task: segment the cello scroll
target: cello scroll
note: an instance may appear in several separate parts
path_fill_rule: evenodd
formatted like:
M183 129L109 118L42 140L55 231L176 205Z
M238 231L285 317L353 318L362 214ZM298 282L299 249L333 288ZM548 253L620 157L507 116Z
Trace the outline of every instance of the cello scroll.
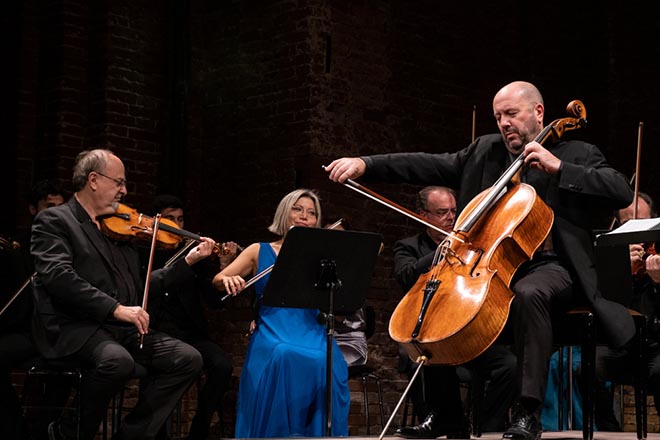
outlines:
M587 113L583 103L579 100L573 100L568 104L566 109L568 114L573 117L568 117L557 119L543 129L539 136L535 139L538 143L542 144L548 140L553 142L557 142L563 137L564 133L570 131L584 127L587 123L586 117Z

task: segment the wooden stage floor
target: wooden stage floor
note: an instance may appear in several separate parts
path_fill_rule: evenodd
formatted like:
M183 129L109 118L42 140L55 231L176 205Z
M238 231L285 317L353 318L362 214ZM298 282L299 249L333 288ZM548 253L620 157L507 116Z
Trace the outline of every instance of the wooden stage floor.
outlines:
M594 433L594 440L637 440L636 432L610 432L598 431ZM541 439L552 440L582 440L582 431L561 431L559 432L553 431L551 432L544 432ZM378 439L379 435L372 435L370 436L329 437L322 437L327 439L371 440ZM501 440L503 434L499 433L485 433L480 437L472 437L472 439L491 440ZM647 439L652 440L660 440L660 433L651 433L647 435ZM382 439L391 440L402 440L398 437L387 435ZM304 437L296 437L295 440L304 440ZM317 437L309 440L320 440ZM281 439L268 439L271 440L283 440ZM447 437L439 437L441 439Z

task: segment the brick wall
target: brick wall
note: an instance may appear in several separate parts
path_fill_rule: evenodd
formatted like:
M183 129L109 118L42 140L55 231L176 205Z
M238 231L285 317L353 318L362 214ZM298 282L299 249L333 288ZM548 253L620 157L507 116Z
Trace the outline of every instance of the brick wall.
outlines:
M16 84L16 94L7 93L10 118L3 120L9 153L1 165L13 204L1 221L0 232L27 229L30 222L24 198L32 180L53 176L68 185L74 156L83 148L109 144L124 160L130 182L127 203L143 211L157 192L173 192L186 198L189 229L244 245L273 238L266 230L280 196L300 185L319 189L327 216L348 216L354 228L382 233L385 247L378 261L367 296L377 313L376 333L370 340L370 361L383 379L386 415L392 411L406 383L396 370L397 348L387 333L388 320L402 295L392 276L392 242L418 231L418 225L326 179L320 166L339 156L401 151L454 151L470 142L474 108L477 135L496 130L489 105L496 89L515 78L536 81L545 97L548 120L563 117L566 104L577 97L586 103L590 124L583 137L601 145L614 165L629 176L633 169L638 121L646 120L645 137L652 146L657 137L658 123L652 100L657 94L657 46L649 47L652 26L643 26L650 14L632 13L624 7L594 9L577 3L565 9L555 4L523 5L515 2L481 5L478 14L470 3L439 4L429 0L414 2L369 0L327 2L272 0L255 5L249 2L121 0L100 2L24 0L8 11L10 26L4 27L18 47L6 53L15 69L6 71L3 92ZM244 336L251 314L248 294L221 310L209 312L214 337L234 357L236 378L240 373L247 341ZM412 207L416 186L378 184L370 187L404 206ZM655 170L657 152L647 148L640 188L660 197ZM229 393L226 418L231 421L235 394ZM354 416L351 432L360 429Z

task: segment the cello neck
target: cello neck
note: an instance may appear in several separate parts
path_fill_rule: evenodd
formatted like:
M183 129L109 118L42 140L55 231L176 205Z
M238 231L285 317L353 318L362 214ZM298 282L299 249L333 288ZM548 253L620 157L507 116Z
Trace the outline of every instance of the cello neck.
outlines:
M506 192L506 188L509 183L524 165L524 154L520 154L489 190L487 194L469 214L465 220L456 228L457 231L467 233L474 225L495 203Z

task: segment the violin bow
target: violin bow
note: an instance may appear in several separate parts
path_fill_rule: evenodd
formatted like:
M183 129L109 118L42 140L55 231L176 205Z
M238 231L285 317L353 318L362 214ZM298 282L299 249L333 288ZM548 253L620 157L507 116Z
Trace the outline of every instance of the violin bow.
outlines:
M187 243L176 252L171 258L166 261L163 267L168 267L180 259L180 258L184 253L192 248L192 247L198 242L193 239L188 238L190 239L187 239Z
M634 186L633 205L633 219L637 219L638 217L639 181L638 176L640 172L641 166L641 154L642 142L643 122L640 121L638 128L637 149L635 171L632 176L629 182L629 185ZM613 229L617 221L617 217L615 214L609 226L609 230Z
M391 201L371 190L356 182L351 179L347 179L343 184L347 187L375 201L428 227L443 234L447 237L451 237L457 241L463 243L464 241L450 232L448 232L443 229L436 226L429 222L423 217L406 208Z
M161 214L157 214L154 218L153 227L153 233L149 259L147 270L144 292L143 297L142 309L146 311L148 302L148 297L150 285L152 268L153 268L153 262L157 240L157 235L159 228ZM145 333L140 334L139 348L142 349L143 347L144 337Z
M634 204L633 209L633 218L637 220L638 214L638 205L639 183L639 176L641 165L641 154L642 140L643 122L640 121L639 124L638 129L637 152L636 163L634 192L634 196L633 200Z
M472 127L471 138L471 142L474 142L476 137L476 105L473 105L472 120Z
M31 276L27 278L24 282L17 290L5 305L0 311L0 317L16 299L25 289L30 283L31 281L32 276L36 275L35 271Z

